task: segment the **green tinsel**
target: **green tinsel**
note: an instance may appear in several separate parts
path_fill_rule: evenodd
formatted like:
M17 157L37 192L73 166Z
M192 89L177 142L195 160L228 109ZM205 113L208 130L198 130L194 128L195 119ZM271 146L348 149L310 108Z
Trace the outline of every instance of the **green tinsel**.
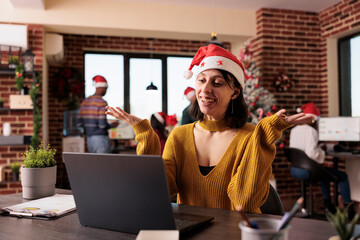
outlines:
M40 142L40 138L39 133L40 135L41 121L41 113L38 102L38 96L40 85L40 76L36 71L35 76L35 81L30 90L30 94L33 104L34 111L33 122L33 135L31 141L31 145L34 149L38 146Z

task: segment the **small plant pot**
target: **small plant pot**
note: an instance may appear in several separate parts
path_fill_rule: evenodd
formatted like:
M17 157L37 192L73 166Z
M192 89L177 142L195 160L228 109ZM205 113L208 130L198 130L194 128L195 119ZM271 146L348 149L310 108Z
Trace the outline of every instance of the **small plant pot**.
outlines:
M57 169L55 165L54 167L40 168L27 168L21 167L21 173L22 177L21 179L22 189L23 193L22 194L24 199L36 199L44 197L51 196L55 194L56 174Z
M13 181L19 181L19 173L14 173L13 171L12 176Z

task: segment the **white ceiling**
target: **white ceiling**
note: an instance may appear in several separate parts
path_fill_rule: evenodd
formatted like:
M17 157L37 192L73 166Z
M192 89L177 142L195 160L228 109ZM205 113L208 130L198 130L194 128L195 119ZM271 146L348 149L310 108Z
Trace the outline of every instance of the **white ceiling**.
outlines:
M342 1L340 0L130 0L133 2L141 2L152 3L165 4L176 5L199 6L207 6L211 7L213 3L216 8L221 8L238 9L255 11L262 8L268 8L285 9L305 11L315 12L319 12ZM125 0L116 0L119 1L127 1Z
M212 7L213 3L215 8L220 8L239 9L246 10L255 11L262 8L268 8L285 9L305 11L315 12L319 12L342 1L340 0L115 0L117 1L121 1L142 2L158 4L177 5L193 6L208 7ZM45 10L44 7L46 0L9 0L14 8L29 8L41 10ZM55 0L60 1L62 0Z

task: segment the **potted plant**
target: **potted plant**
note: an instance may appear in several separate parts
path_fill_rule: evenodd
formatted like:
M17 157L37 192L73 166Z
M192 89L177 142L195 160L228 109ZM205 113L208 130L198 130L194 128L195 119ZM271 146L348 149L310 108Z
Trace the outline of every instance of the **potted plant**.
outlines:
M13 181L19 181L19 172L21 165L21 163L19 162L15 162L11 164L10 167L10 168L12 172Z
M56 151L55 149L51 149L49 144L46 148L43 148L43 144L42 141L37 149L31 146L23 155L24 164L21 168L22 177L21 181L23 193L23 198L28 199L34 199L55 195L56 173L56 162L54 158Z
M8 67L11 69L15 69L19 63L19 57L17 56L8 56Z
M359 214L355 214L355 215L352 220L348 224L348 206L341 210L338 206L336 209L336 213L333 214L329 211L326 212L326 216L328 220L336 230L338 234L337 236L333 236L328 240L341 240L360 239L360 235L356 236L353 236L355 226L359 218Z
M2 98L0 98L0 108L3 108L4 106L4 99Z

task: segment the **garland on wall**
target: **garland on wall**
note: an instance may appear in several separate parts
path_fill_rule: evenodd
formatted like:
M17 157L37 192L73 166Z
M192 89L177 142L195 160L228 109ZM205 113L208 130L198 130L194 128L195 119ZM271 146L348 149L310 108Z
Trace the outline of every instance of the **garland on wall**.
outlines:
M33 135L31 139L31 145L33 148L37 148L40 142L40 138L41 120L41 112L39 106L38 99L38 95L40 87L40 74L37 72L33 72L35 73L35 77L34 81L30 90L30 95L33 105ZM24 88L24 67L22 64L18 64L15 70L15 80L16 86L19 91Z
M42 120L38 100L38 95L40 87L40 74L36 72L35 73L35 80L30 90L30 96L32 100L33 104L34 111L33 120L33 135L31 141L31 145L34 149L38 147L40 142L40 138L41 120Z
M24 72L24 68L22 64L20 64L16 66L15 73L15 81L16 87L20 92L23 87L24 83L24 75L23 77Z

